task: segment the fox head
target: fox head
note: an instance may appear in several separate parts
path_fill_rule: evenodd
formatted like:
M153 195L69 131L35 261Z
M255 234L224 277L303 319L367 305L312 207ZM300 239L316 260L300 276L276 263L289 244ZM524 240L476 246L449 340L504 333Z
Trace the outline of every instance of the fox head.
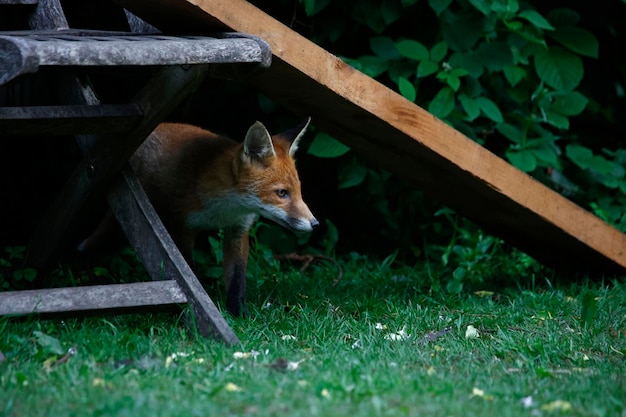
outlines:
M310 118L297 127L272 137L262 123L256 122L248 129L240 154L240 184L249 196L255 212L261 216L271 220L291 230L305 232L310 231L319 224L302 198L301 191L301 185L295 165L294 155L298 147L299 140L303 137L310 122Z

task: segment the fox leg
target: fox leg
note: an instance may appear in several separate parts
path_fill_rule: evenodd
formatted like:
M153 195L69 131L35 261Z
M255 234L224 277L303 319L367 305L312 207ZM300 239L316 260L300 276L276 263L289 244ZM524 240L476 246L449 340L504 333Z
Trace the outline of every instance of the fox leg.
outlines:
M249 249L249 230L236 227L234 228L228 228L224 230L223 250L224 268L224 278L227 297L226 304L227 309L233 316L239 316L245 313L246 279L246 271Z

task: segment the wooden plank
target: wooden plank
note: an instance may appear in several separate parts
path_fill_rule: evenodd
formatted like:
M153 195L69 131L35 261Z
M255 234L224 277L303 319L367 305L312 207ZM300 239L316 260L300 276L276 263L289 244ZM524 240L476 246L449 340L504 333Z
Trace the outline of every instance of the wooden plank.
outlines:
M288 109L302 115L312 115L314 123L368 158L415 185L493 233L504 238L545 263L598 273L623 273L626 266L626 236L565 198L520 171L427 112L376 81L355 70L336 57L296 33L244 0L162 0L158 7L141 0L117 0L125 7L162 30L200 31L222 26L259 36L268 42L274 55L272 67L251 80L256 87Z
M83 106L79 105L53 106L5 107L0 107L0 136L47 135L104 134L124 133L128 131L140 120L143 115L141 108L134 104L121 104L117 105L95 105Z
M237 337L204 289L180 252L162 223L135 175L128 167L122 174L123 181L112 189L108 195L108 201L110 206L131 244L135 249L152 279L175 279L179 284L194 312L194 320L200 334L207 336L214 336L229 344L240 343Z
M20 36L0 34L0 58L5 70L0 75L0 86L22 74L37 72L40 66L140 66L212 64L263 63L266 58L265 50L255 39L243 37L231 37L224 39L195 36L179 37L159 35L145 35L129 34L125 36L79 36L65 34L61 31L54 34L43 35L34 33L25 34Z
M18 315L75 312L83 312L91 310L112 310L127 309L139 307L153 307L165 305L183 304L187 302L187 298L175 280L91 286L64 288L0 292L0 316L7 315Z
M0 6L5 5L36 5L38 2L38 0L0 0Z

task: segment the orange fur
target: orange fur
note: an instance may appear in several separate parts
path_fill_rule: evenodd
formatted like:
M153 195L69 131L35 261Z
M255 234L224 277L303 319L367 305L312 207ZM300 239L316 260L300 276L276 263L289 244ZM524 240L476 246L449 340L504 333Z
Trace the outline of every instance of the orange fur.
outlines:
M308 120L305 126L271 137L263 125L258 122L251 127L242 143L191 125L165 123L158 126L131 158L131 164L163 222L186 259L191 262L196 232L200 229L224 229L224 274L227 293L227 308L234 316L241 313L245 297L245 277L248 254L248 231L258 216L263 216L295 231L309 231L319 223L302 199L300 184L293 157L299 140L308 126ZM86 247L89 237L81 246Z

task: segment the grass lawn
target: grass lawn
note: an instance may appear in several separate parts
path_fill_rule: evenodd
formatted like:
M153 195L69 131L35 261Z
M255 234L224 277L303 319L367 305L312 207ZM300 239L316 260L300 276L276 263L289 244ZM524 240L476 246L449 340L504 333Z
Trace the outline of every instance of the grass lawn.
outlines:
M248 319L227 318L243 343L232 348L200 337L185 328L178 313L55 320L0 320L0 416L276 416L552 416L626 416L626 286L622 281L590 284L552 284L542 276L483 292L452 295L428 293L425 268L395 269L356 257L343 263L344 276L335 287L336 270L333 265L313 265L303 273L285 266L269 274L251 271Z

